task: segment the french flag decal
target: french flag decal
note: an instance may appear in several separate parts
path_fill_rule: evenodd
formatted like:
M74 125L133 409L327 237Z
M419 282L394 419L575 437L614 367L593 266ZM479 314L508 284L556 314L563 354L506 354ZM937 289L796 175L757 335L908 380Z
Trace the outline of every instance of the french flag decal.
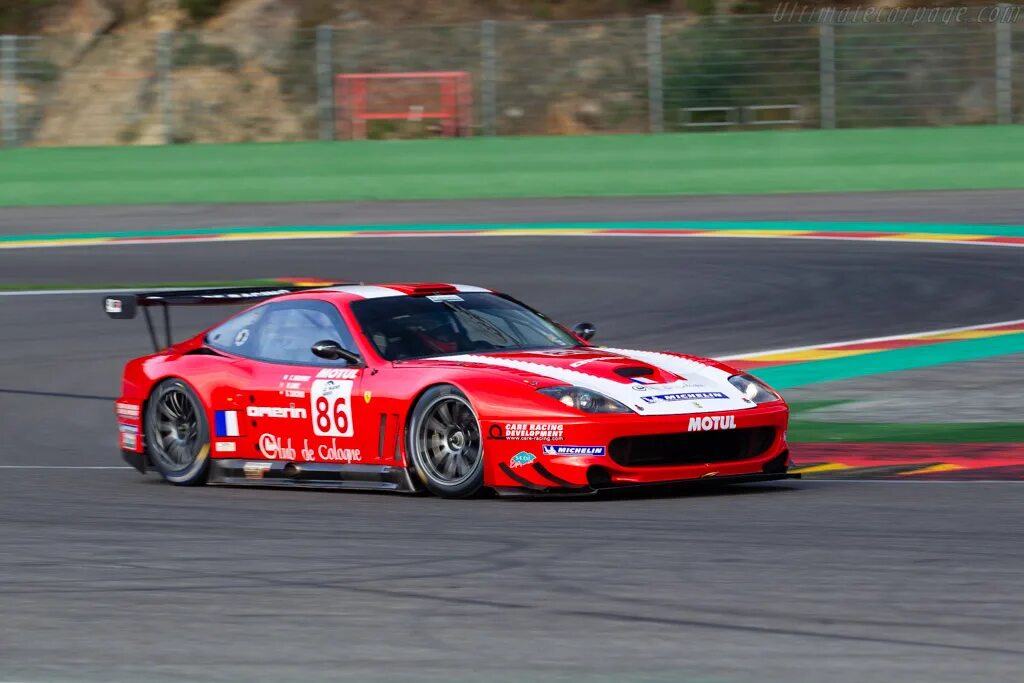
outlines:
M215 411L215 432L217 437L235 437L239 436L239 427L237 411L231 410L227 411Z
M635 377L630 378L633 383L642 384L656 384L656 381L642 376Z

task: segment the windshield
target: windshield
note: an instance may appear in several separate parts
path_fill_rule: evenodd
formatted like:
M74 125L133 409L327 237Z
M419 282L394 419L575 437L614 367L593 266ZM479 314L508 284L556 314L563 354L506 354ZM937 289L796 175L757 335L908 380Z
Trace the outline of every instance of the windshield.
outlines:
M574 347L580 344L575 338L541 315L524 306L497 294L473 292L419 297L403 296L361 300L351 303L351 309L366 337L384 358L391 361L461 353Z

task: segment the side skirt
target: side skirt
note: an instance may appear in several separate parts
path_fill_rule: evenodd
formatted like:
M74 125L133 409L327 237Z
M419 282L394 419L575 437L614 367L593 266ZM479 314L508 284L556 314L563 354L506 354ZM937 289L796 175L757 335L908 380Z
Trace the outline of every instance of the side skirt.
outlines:
M216 459L211 462L208 484L239 486L255 486L293 488L342 489L412 492L416 490L406 468L379 465L310 463L233 459Z

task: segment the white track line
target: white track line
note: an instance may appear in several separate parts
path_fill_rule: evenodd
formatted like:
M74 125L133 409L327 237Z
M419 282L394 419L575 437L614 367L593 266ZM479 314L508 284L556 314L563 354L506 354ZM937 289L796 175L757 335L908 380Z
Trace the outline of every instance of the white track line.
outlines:
M743 359L748 357L790 353L809 350L857 344L882 342L914 338L924 336L937 335L976 330L1024 323L1024 319L1013 320L934 330L886 336L832 342L795 347L750 352L717 358L724 361Z
M130 470L134 468L126 466L72 466L50 465L0 465L0 469L33 470Z

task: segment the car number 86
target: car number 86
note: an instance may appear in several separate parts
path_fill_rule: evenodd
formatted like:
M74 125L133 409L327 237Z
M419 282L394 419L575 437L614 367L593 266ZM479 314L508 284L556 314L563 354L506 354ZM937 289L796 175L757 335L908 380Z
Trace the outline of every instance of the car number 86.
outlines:
M316 380L311 385L312 417L314 433L321 436L351 436L353 432L352 425L351 404L352 380Z

